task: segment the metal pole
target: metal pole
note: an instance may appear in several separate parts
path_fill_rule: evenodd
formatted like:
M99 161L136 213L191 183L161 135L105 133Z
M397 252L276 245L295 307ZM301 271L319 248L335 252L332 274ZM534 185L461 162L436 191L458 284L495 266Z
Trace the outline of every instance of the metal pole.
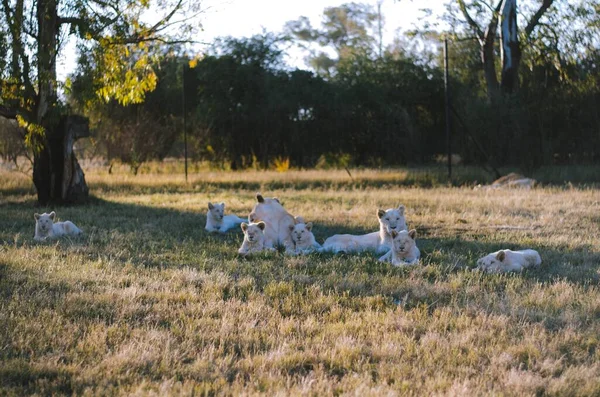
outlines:
M185 60L182 69L182 105L183 119L184 141L184 152L185 176L186 184L188 181L188 162L187 139L187 114L186 107L185 84Z
M448 42L447 38L444 38L444 77L445 99L446 125L446 133L447 155L448 179L449 182L452 182L452 169L451 146L451 124L450 101L449 72L448 51Z

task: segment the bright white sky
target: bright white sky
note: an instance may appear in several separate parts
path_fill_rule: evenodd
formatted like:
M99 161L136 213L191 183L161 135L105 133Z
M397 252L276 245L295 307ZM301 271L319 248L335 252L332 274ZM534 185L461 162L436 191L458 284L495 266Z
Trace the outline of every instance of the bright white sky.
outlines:
M308 17L314 27L320 27L323 15L323 10L327 7L336 6L353 1L371 4L376 8L377 0L222 0L205 0L209 5L207 11L202 16L203 31L195 39L202 42L210 43L217 37L227 36L240 37L246 37L261 33L264 29L269 32L281 32L286 21L295 20L302 16ZM384 44L390 44L398 31L408 30L420 24L419 18L425 14L419 10L426 8L432 8L436 14L443 11L444 0L383 0L382 7L382 12L385 22L383 34ZM63 81L68 74L73 71L76 61L74 43L69 43L58 62L57 72L59 81ZM307 68L303 60L303 54L292 54L287 60L291 65L300 68Z

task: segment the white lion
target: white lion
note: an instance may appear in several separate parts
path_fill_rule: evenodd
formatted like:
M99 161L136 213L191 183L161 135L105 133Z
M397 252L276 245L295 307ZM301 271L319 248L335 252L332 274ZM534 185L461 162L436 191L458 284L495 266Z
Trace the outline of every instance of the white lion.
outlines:
M539 267L542 261L538 252L534 250L530 249L515 251L505 249L490 254L478 260L476 269L492 273L500 273L514 271L521 271L526 268L533 267Z
M241 228L244 233L244 239L242 245L238 251L239 254L244 255L260 252L265 250L274 251L274 248L266 247L266 239L264 232L266 226L265 222L260 221L260 222L247 224L246 222L241 223Z
M385 253L391 249L392 243L391 232L405 230L407 229L404 213L406 208L402 204L399 207L386 210L378 209L377 214L380 226L380 231L362 235L339 234L327 238L324 243L321 251L328 251L336 253L343 252L359 252L367 250L374 250L378 253Z
M257 202L250 214L248 218L250 222L264 221L266 225L264 233L266 239L265 243L267 247L273 248L277 245L283 245L287 253L293 253L294 249L294 244L291 237L291 226L303 221L301 217L294 217L284 209L277 198L264 198L259 192L256 196Z
M235 215L224 215L225 204L224 202L213 204L209 201L208 206L206 225L205 229L210 232L214 232L225 233L230 229L240 224L246 220Z
M392 265L397 266L410 265L418 263L420 256L420 251L417 246L415 241L416 235L416 230L414 229L409 231L403 230L399 232L394 230L391 232L392 242L392 249L378 260L382 262L391 262Z
M42 241L66 235L73 236L77 236L82 234L82 232L75 224L70 221L58 222L54 223L56 215L54 211L48 214L46 213L41 214L35 213L34 217L36 221L34 241Z
M292 226L290 225L289 227L291 231L291 236L295 247L294 252L296 254L305 254L309 253L314 252L321 248L320 244L316 241L313 233L312 232L312 222L306 223L302 222Z

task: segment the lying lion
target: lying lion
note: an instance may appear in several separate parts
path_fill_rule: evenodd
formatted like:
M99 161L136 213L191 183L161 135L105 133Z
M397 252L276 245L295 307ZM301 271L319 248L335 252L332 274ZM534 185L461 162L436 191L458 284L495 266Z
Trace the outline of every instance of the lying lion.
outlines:
M367 250L373 250L380 254L388 252L392 246L392 241L391 232L405 230L407 229L404 213L405 207L401 205L397 208L384 210L378 209L377 214L380 226L379 231L363 235L337 234L326 239L321 250L337 253L343 252L347 253L352 252L359 252Z
M489 254L478 260L476 270L480 270L492 273L500 273L514 271L521 271L526 268L533 267L539 267L542 261L538 252L534 250L530 249L515 251L505 249Z

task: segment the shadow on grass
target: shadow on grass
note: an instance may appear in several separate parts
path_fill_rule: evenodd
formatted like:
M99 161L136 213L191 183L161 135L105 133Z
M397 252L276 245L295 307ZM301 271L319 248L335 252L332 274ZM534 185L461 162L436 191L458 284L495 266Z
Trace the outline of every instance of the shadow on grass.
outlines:
M534 249L538 251L542 259L541 267L528 269L519 274L523 277L536 281L545 282L555 281L557 279L564 279L570 282L587 285L591 281L596 282L600 280L600 252L594 252L593 247L581 247L575 250L566 247L560 248L536 244L524 245L509 241L485 242L480 241L464 240L457 237L439 238L432 238L425 236L417 241L425 262L446 262L450 268L459 269L470 269L474 268L478 259L490 253L503 249L519 250L526 249Z
M149 267L194 266L202 262L213 270L219 267L213 260L230 260L237 257L237 249L244 238L238 226L223 234L208 233L204 229L206 219L205 210L199 208L198 212L120 203L92 197L88 205L58 208L57 213L59 220L72 220L85 232L83 238L65 239L41 244L53 244L66 249L75 245L81 251L90 254L102 255L104 251L114 253L118 261ZM530 248L538 250L543 260L541 268L525 271L522 276L541 281L549 281L559 278L578 283L586 283L599 280L600 254L591 247L581 247L575 250L544 246L524 246L508 241L485 242L454 237L443 238L431 237L426 229L419 232L418 245L421 250L423 264L447 268L440 274L445 274L465 268L472 268L479 257L500 249L521 249ZM35 246L40 244L32 240L35 223L33 216L34 210L28 201L3 206L5 211L0 220L0 243L4 245ZM375 253L337 256L331 254L309 255L307 261L323 262L328 258L343 258L348 265L339 265L336 270L346 274L358 270L368 273L388 272L389 266L379 266ZM320 244L329 236L340 233L363 234L377 230L375 221L372 230L328 222L322 223L317 222L314 229L315 238ZM287 257L280 255L269 260L285 267ZM357 265L366 267L356 270ZM351 258L357 257L359 263Z
M0 250L15 249L15 253L31 250L30 260L39 260L58 255L79 255L82 266L100 268L103 272L120 274L112 289L127 288L133 280L151 272L150 280L171 269L188 268L207 273L223 273L229 280L218 287L221 298L244 300L250 293L236 284L239 279L250 278L254 280L249 289L265 295L265 300L284 316L303 316L308 312L322 315L332 307L320 303L316 287L328 298L334 295L335 305L353 310L394 310L399 304L406 310L426 308L429 314L439 307L467 308L477 304L475 295L483 291L501 299L505 289L516 282L523 291L537 282L552 282L559 278L585 286L598 279L599 253L585 247L572 251L542 246L523 247L507 241L489 242L469 241L456 237L440 238L429 235L426 228L418 242L422 252L422 266L399 268L378 262L374 253L347 255L318 254L289 258L281 254L266 254L247 259L237 257L236 252L242 238L242 232L236 228L223 235L208 234L204 229L205 220L204 209L197 212L119 203L94 198L88 206L59 208L60 219L73 219L86 233L81 239L65 239L40 245L32 241L34 223L29 203L8 204L0 221ZM54 313L61 322L81 324L80 331L99 323L149 324L170 330L169 319L153 317L151 307L166 298L140 292L137 310L123 315L115 305L113 295L103 293L104 279L63 280L42 266L26 268L0 262L0 307L8 307L24 319L36 319L36 313ZM40 384L52 393L77 394L84 389L73 377L69 364L44 366L30 357L30 353L10 344L19 337L10 319L0 330L0 340L8 341L0 355L0 380L4 387L18 394L40 393ZM477 258L500 248L533 248L539 251L544 261L543 267L508 276L491 275L468 272L465 268L473 266ZM564 326L565 320L551 309L527 310L527 320L543 323L549 330ZM335 223L316 224L315 233L319 241L334 233L363 234L371 231ZM509 310L498 306L480 306L479 310L506 315ZM29 350L40 358L52 352L42 344ZM452 279L466 283L457 291L448 287ZM35 324L27 326L25 333L37 333ZM469 292L467 284L481 286L476 292ZM35 249L49 245L50 250ZM204 288L201 282L196 288Z
M431 305L449 302L453 297L451 290L434 288L440 283L445 283L460 272L468 272L468 279L497 280L503 276L470 274L478 258L499 249L515 249L532 248L538 250L544 261L539 269L529 269L493 283L506 283L509 277L516 277L529 282L554 282L559 278L585 287L599 280L600 253L590 247L581 247L575 250L540 245L524 246L508 241L488 241L466 240L457 236L441 238L430 236L426 228L417 241L422 253L421 265L399 269L377 261L379 256L373 253L335 255L327 253L296 257L289 257L281 253L260 255L249 258L239 258L236 252L244 237L239 227L224 234L207 233L204 229L206 218L203 208L197 212L113 202L94 197L86 207L67 207L58 209L58 218L73 220L86 233L80 238L66 238L46 243L37 243L32 240L34 224L31 207L23 203L7 206L4 216L0 218L0 243L8 249L9 245L24 251L47 245L51 246L63 256L80 255L86 267L96 263L109 267L124 268L129 266L156 271L189 268L209 273L221 272L235 280L247 277L252 278L258 292L271 283L292 282L300 288L318 286L329 293L346 294L350 297L386 296L399 301L408 293L417 298L412 299L413 305L424 304ZM325 238L337 233L362 234L374 231L335 223L317 223L313 232L321 244ZM100 317L110 319L103 307L97 307L96 314ZM0 293L5 298L12 291L6 283ZM422 293L414 289L429 286L433 292ZM37 279L33 276L23 275L24 279ZM57 285L59 292L66 286Z

